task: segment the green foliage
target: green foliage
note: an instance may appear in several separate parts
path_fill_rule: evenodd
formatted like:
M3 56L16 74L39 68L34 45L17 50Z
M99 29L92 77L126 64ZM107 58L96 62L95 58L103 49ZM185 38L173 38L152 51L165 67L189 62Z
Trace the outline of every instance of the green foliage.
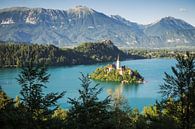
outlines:
M131 117L132 125L133 126L132 129L149 129L148 126L147 120L143 115L139 113L138 109L134 109L131 113Z
M51 129L61 129L65 128L65 121L67 116L67 112L66 111L59 108L52 113L51 112L51 117L49 117L45 113L43 118L36 121L35 119L30 113L26 112L26 107L23 105L22 104L19 98L20 97L16 97L15 101L7 96L4 91L1 90L0 93L0 100L1 104L0 113L0 128L3 129L13 129L17 128L24 129L40 129L44 128ZM30 120L32 121L29 121Z
M67 111L61 108L58 108L58 109L53 112L55 113L53 113L51 118L47 120L47 123L50 123L48 124L50 129L65 129L67 116Z
M30 44L32 45L24 44L13 44L0 43L0 67L20 67L27 66L28 62L29 59L33 59L33 63L37 65L44 64L51 66L62 66L66 65L85 64L89 64L101 62L112 61L116 59L118 53L121 57L123 59L129 58L133 58L133 57L126 54L111 43L112 44L100 43L86 43L72 49L61 49L52 45L46 45Z
M52 118L61 119L59 120L64 120L64 122L67 118L67 114L68 112L66 110L59 108L56 110L55 110L52 116Z
M108 61L112 61L116 59L117 55L120 55L121 59L125 59L128 58L128 55L124 53L124 52L120 50L115 46L114 45L109 39L108 41L106 41L99 43L83 43L77 47L75 47L75 50L79 52L83 53L84 56L88 57L92 60L97 60L99 62Z
M122 82L130 84L134 83L138 83L143 82L143 77L141 77L141 75L136 71L134 71L129 68L127 68L124 70L122 75L119 74L119 70L115 69L113 69L110 71L108 71L107 67L109 66L104 66L106 67L98 68L90 75L91 80L92 79L102 81L118 82Z
M155 128L162 129L178 129L178 121L176 121L175 117L168 113L167 108L166 108L161 104L163 103L156 103L156 105L147 107L144 108L143 115L146 122L147 128L152 129L157 129Z
M132 129L133 124L132 121L131 113L132 113L130 108L126 100L122 95L122 90L123 86L121 86L117 88L114 92L110 92L110 95L112 99L111 106L110 115L111 113L110 123L112 123L112 128L115 129Z
M25 120L27 124L27 128L34 128L34 129L50 127L50 122L48 122L51 118L53 113L57 108L58 107L57 100L63 97L65 92L60 93L53 93L45 94L43 91L44 88L47 88L46 83L47 83L49 78L49 73L48 75L45 67L38 66L34 66L32 62L33 61L30 61L27 67L22 68L22 70L17 79L18 82L21 86L21 92L20 90L21 97L21 101L19 105L19 110L22 110ZM17 105L17 103L14 104Z
M180 127L178 128L185 129L191 129L193 125L195 122L195 109L194 105L195 103L194 99L195 95L195 74L194 57L188 53L185 54L187 55L178 55L176 59L178 63L177 62L176 67L172 67L172 71L174 75L170 75L166 73L164 74L166 75L164 81L165 79L165 84L163 85L161 85L161 92L163 96L167 99L170 97L173 98L173 102L174 107L178 107L176 109L176 111L173 107L173 109L168 109L172 111L172 115L175 116L177 116L180 121Z
M90 87L91 82L88 76L89 75L85 76L82 73L82 77L80 79L82 83L81 85L82 89L83 90L79 90L79 97L74 99L69 98L69 100L68 102L72 105L70 109L69 109L67 121L67 128L72 129L103 129L106 125L109 119L109 113L107 110L108 107L110 102L110 98L108 97L107 97L103 100L99 100L98 97L98 93L99 95L102 90L102 88L98 89L98 85L93 86L95 87Z
M21 101L27 111L28 112L32 114L36 119L38 119L42 118L42 115L51 114L49 113L56 109L55 108L57 105L57 100L63 97L65 92L59 93L61 94L55 93L50 93L45 95L43 91L43 88L47 88L45 85L46 82L47 84L49 77L49 76L46 71L45 67L35 66L34 67L31 61L28 66L23 68L20 74L17 79L19 84L21 85L21 89L20 93L22 96ZM53 109L50 108L52 107Z
M152 106L145 107L141 114L137 109L131 110L125 99L122 95L122 86L118 88L113 92L110 91L110 96L100 100L98 97L102 90L101 88L99 89L97 84L93 87L90 86L91 82L88 75L86 76L82 74L81 83L82 90L79 90L79 97L72 99L70 97L68 102L72 105L67 111L58 107L57 100L63 96L64 92L60 94L54 93L45 94L42 89L46 88L45 84L48 82L49 76L45 68L45 67L34 66L31 61L27 67L23 68L18 78L18 81L22 88L21 93L22 97L20 98L17 96L15 100L7 96L0 86L0 128L5 129L13 129L17 128L24 129L40 129L44 128L49 129L195 129L195 78L194 59L188 52L185 56L178 56L177 59L178 63L176 67L172 67L173 75L165 74L165 84L161 86L161 92L165 98L161 101ZM98 68L95 72L100 79L102 74L105 75L105 68ZM113 74L108 77L120 80L116 71L113 70L109 72ZM129 79L128 73L124 72L125 77L119 76L123 79ZM138 75L138 71L134 71L134 75Z
M14 100L10 99L2 89L0 85L0 110L3 110L7 108L6 106L11 104L13 101Z
M1 59L0 63L0 67L21 67L26 66L28 65L28 61L29 59L33 59L33 63L37 65L45 64L47 65L54 66L59 65L57 66L65 65L69 65L78 64L82 63L82 60L84 63L85 58L83 58L82 54L71 49L62 50L52 45L48 45L44 46L45 45L41 45L33 44L35 45L19 44L0 44L0 55Z
M185 55L186 51L184 47L184 49L179 48L181 49L172 49L174 50L170 49L145 49L139 48L141 49L131 49L127 50L128 53L132 55L137 56L148 58L165 58L169 57L170 58L174 58L179 54ZM192 49L186 49L191 52L195 51L194 50L193 47ZM195 54L191 54L194 56L195 58Z
M8 97L5 92L1 89L0 90L0 128L5 129L15 129L16 127L21 129L25 129L27 126L25 128L25 124L26 126L27 124L25 120L24 113L21 107L21 110L17 108L14 104L15 104L14 100Z
M143 112L144 113L139 115L138 121L144 118L145 122L146 123L142 122L143 125L144 123L144 129L157 129L155 128L162 129L193 129L194 123L195 123L194 118L194 105L195 101L194 100L195 89L194 80L195 82L194 56L193 56L188 53L185 54L187 55L180 55L176 57L177 62L176 67L172 67L173 74L169 75L170 74L165 73L165 82L164 84L160 86L161 90L160 92L161 92L164 98L159 104L157 101L156 105L144 108Z

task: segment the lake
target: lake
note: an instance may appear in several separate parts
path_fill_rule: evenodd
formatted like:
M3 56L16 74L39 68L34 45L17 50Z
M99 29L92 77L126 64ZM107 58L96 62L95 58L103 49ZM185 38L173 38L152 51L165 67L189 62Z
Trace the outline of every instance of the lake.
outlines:
M98 82L92 81L92 85L96 85L94 84L99 83L101 84L99 86L103 88L103 92L99 96L100 100L108 96L108 92L112 91L119 90L127 100L130 106L134 108L135 107L141 111L144 106L148 106L154 104L156 100L162 99L159 93L159 85L163 84L164 72L171 73L171 66L174 66L176 62L174 59L142 59L140 60L132 60L122 61L121 64L129 67L135 70L135 69L139 71L139 73L143 76L145 80L145 84L133 85L123 85L119 83L112 83ZM49 74L51 74L48 85L47 83L48 88L43 90L47 93L50 92L57 92L66 91L65 97L58 102L65 108L68 108L69 106L66 101L68 97L73 98L78 96L78 89L82 88L80 87L81 82L78 78L81 76L80 72L85 74L93 72L97 68L105 65L109 63L103 63L105 64L85 65L81 65L69 67L50 67L48 70ZM11 97L15 98L15 96L19 95L20 87L15 79L19 74L21 69L17 68L4 68L0 70L0 84L5 92Z

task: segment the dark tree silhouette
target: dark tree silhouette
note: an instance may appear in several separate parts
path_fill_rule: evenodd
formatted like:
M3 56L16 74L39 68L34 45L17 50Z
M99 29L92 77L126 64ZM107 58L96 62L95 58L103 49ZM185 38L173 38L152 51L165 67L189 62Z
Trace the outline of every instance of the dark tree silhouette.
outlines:
M27 115L27 118L29 118L29 128L39 128L35 125L40 126L41 124L40 122L44 119L52 115L53 111L55 111L57 108L58 107L57 100L63 97L65 93L66 92L58 93L52 93L46 94L43 92L43 88L47 88L47 86L45 85L48 81L50 75L48 74L46 68L42 66L34 66L31 60L27 67L23 68L17 79L19 84L21 85L21 89L20 93L22 97L21 98L21 102Z
M165 73L165 77L164 79L165 83L160 87L161 89L162 96L166 98L166 99L171 98L173 99L175 105L176 104L177 105L176 108L172 109L174 114L178 116L181 122L180 128L183 129L191 129L193 124L194 124L195 112L195 106L194 108L195 100L194 102L195 94L195 74L194 57L187 52L186 55L179 55L176 57L177 63L175 67L172 67L172 69L173 75L168 75L170 74ZM171 109L170 107L169 110Z
M79 90L79 96L77 99L73 99L69 98L69 102L71 105L71 107L68 114L67 124L67 128L74 129L100 129L105 128L106 124L108 124L109 114L107 110L108 107L110 103L110 98L108 97L103 100L99 100L98 97L98 93L99 95L102 90L101 87L99 90L98 85L93 86L95 87L90 87L91 82L87 74L87 76L86 76L82 74L82 76L80 79L82 83L81 85L83 89Z

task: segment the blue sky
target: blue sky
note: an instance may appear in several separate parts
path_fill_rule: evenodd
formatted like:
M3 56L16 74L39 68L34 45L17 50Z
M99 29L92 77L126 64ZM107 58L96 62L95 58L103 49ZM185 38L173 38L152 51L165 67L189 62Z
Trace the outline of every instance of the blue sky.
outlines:
M94 9L97 11L102 12L108 15L119 15L131 21L136 22L142 24L148 24L157 20L158 20L163 17L170 16L171 16L182 19L195 26L195 0L0 0L0 8L15 7L17 6L34 7L50 8L55 9L61 9L65 10L73 7L77 5L83 5Z

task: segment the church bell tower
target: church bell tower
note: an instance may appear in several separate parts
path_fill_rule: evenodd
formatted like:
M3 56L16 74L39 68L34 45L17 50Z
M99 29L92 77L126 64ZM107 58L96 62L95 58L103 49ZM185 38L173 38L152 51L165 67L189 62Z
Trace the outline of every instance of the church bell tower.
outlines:
M116 63L116 69L120 69L120 64L119 55L118 55Z

